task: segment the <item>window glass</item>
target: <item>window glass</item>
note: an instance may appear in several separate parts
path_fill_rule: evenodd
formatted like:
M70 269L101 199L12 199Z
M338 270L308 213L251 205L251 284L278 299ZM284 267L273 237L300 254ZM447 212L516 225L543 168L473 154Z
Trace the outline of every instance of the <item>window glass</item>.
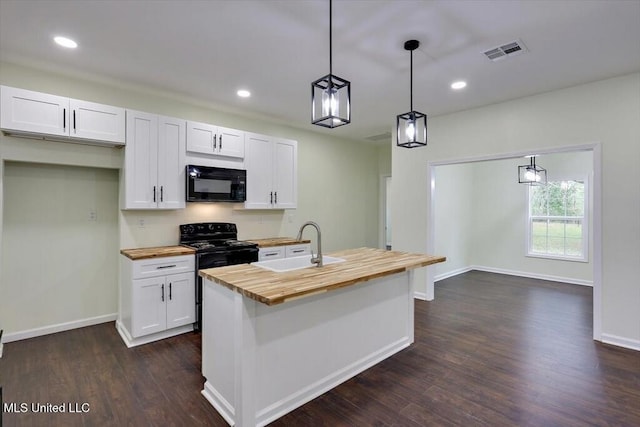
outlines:
M550 181L544 186L531 186L529 190L529 222L528 226L529 240L528 254L532 255L585 260L586 256L587 239L585 217L585 184L583 180L570 180L568 181Z

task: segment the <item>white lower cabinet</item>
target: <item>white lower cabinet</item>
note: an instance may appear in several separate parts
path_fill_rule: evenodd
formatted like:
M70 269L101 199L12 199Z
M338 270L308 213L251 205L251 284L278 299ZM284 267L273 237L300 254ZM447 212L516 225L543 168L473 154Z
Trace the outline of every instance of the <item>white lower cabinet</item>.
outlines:
M259 261L274 259L278 259L285 258L285 246L279 246L277 247L273 247L259 248L259 254L258 252Z
M308 255L311 253L311 247L310 243L305 243L307 244L291 245L285 246L285 257L287 258L299 256Z
M125 343L130 347L162 339L192 330L195 319L195 257L191 255L137 260L132 260L123 256L121 264L120 305L117 327Z
M309 255L311 252L311 248L309 243L304 243L306 244L301 244L269 247L259 248L259 261L274 259L278 259L294 257L299 256Z

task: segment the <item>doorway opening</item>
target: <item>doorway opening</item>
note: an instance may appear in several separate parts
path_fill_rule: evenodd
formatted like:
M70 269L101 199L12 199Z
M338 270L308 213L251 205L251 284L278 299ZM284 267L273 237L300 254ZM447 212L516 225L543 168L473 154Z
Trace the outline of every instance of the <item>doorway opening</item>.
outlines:
M601 148L599 143L586 145L562 147L551 149L535 150L535 154L548 157L556 154L568 156L572 153L583 153L587 151L590 155L592 180L591 191L591 249L589 253L591 280L585 280L583 284L578 280L572 283L593 285L593 338L601 341L601 273L602 269L601 196ZM533 151L432 162L427 163L427 174L429 181L427 200L428 233L427 238L427 253L443 252L436 245L438 241L438 234L450 230L461 235L448 235L447 240L458 243L465 233L477 233L473 224L454 228L455 223L448 228L442 226L444 204L448 203L437 196L437 187L443 191L448 190L447 186L452 184L444 179L443 174L444 166L462 166L469 164L481 165L481 162L509 161L509 169L516 159L521 161L525 155L534 154ZM472 260L457 261L459 265L449 265L449 276L437 275L433 271L427 275L426 300L434 299L434 282L439 279L456 275L474 268L473 262L482 256L471 255ZM519 227L523 234L527 223L512 220L508 209L501 210L505 205L498 197L486 203L494 203L493 212L500 212L504 217L504 223L511 227ZM448 215L456 209L467 210L466 217L475 216L478 203L468 202L446 207L447 221L455 221L455 215ZM526 247L524 245L514 250L526 260L515 268L496 272L518 275L519 272L527 271L525 266L540 260L525 259ZM476 182L472 172L459 181L470 188L474 186L490 186L492 182ZM478 244L466 249L479 253L484 249ZM502 227L494 226L493 232L503 233ZM484 229L486 235L478 238L480 242L490 234ZM453 247L446 249L452 252L463 249ZM518 177L513 170L513 178L505 178L511 181ZM525 194L519 202L525 205ZM552 273L543 278L554 277ZM573 267L579 267L577 262ZM556 274L561 278L563 274ZM528 277L537 277L529 274Z

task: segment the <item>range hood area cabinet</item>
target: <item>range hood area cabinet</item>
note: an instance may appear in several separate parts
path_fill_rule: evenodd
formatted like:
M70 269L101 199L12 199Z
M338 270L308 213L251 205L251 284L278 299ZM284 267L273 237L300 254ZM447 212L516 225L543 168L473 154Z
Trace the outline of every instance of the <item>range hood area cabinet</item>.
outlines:
M245 155L245 134L243 131L202 123L191 121L187 121L187 152L203 154L243 159Z
M186 120L166 117L138 111L127 110L127 143L125 147L124 166L121 172L121 209L180 209L185 207L185 168Z
M246 149L244 162L247 173L247 188L245 209L295 209L297 205L297 141L289 140L251 133L246 133L245 138Z
M121 146L125 144L125 109L117 107L6 86L0 86L0 92L1 104L0 127L5 134L58 141L96 145Z

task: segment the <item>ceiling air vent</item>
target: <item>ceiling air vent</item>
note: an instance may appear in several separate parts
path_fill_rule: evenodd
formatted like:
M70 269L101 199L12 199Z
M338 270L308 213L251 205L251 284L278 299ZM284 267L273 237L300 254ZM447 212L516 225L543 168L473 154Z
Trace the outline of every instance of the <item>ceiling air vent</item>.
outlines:
M488 59L492 61L496 61L502 59L506 57L516 56L520 54L525 53L527 50L526 46L523 44L521 40L518 40L505 44L501 46L490 49L484 52L484 54Z

